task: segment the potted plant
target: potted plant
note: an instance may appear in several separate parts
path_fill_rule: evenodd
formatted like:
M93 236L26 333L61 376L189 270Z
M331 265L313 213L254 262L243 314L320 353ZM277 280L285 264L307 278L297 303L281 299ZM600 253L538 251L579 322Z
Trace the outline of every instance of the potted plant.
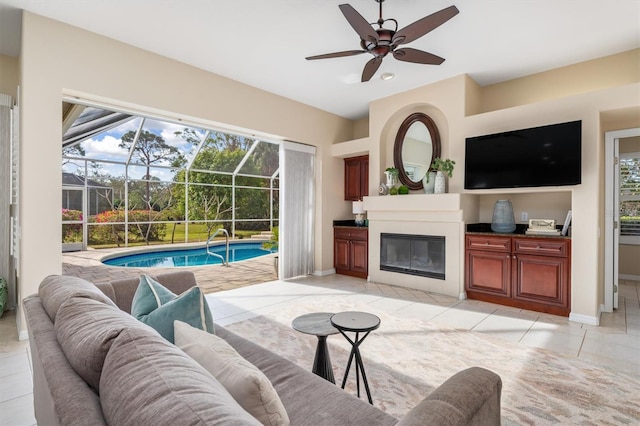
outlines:
M445 193L445 172L451 179L455 165L455 161L448 159L443 159L438 157L433 160L431 167L431 169L436 171L435 183L434 190L435 193Z
M277 252L279 248L279 227L273 227L271 230L272 234L270 240L262 243L262 248L271 251L273 254L275 251L274 260L274 266L276 277L278 277L278 271L279 267L278 264L279 260L279 256Z

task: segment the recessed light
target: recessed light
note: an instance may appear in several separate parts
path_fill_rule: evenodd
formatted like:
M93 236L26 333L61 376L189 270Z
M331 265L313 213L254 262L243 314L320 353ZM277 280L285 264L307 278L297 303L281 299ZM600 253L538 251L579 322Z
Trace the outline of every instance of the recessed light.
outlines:
M381 74L381 79L384 80L390 80L394 78L395 76L395 74L388 72L384 72L386 73Z

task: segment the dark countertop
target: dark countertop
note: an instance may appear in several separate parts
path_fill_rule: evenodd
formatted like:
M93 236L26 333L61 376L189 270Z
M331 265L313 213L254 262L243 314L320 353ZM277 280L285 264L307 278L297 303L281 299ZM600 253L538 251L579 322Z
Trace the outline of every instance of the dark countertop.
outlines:
M367 228L367 221L365 221L365 225L361 226L357 226L355 223L355 220L334 220L333 222L333 226L336 227L350 227Z
M526 232L528 225L526 224L516 224L516 230L511 233L500 233L492 231L490 223L479 223L475 224L467 224L466 234L486 235L509 236L514 236L532 238L551 238L572 239L568 236L556 235L527 235ZM561 230L563 228L561 226L557 226L557 229Z

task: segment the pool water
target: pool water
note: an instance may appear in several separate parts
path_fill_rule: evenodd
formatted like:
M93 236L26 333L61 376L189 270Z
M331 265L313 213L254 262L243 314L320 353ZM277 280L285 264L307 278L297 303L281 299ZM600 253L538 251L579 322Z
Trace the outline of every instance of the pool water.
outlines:
M103 261L104 264L112 266L129 267L175 267L198 266L217 264L222 263L220 258L208 254L205 247L194 249L168 250L127 255L109 259ZM250 259L272 253L270 250L263 249L261 241L251 243L234 243L229 245L229 263ZM210 251L225 257L225 245L210 246Z

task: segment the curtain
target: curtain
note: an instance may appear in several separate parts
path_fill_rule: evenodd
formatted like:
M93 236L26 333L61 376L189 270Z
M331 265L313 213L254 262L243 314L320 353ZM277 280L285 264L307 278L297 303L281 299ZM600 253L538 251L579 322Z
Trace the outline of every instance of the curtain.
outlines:
M11 211L10 207L11 199L11 173L12 169L11 165L12 121L12 97L8 95L0 94L0 204L0 277L6 279L8 294L7 303L4 309L14 309L16 297L15 281L10 267L11 257L11 248L10 244L11 240Z
M314 267L314 211L315 203L314 199L315 154L315 147L291 142L283 142L280 147L280 207L279 230L279 279L285 279L310 274Z

